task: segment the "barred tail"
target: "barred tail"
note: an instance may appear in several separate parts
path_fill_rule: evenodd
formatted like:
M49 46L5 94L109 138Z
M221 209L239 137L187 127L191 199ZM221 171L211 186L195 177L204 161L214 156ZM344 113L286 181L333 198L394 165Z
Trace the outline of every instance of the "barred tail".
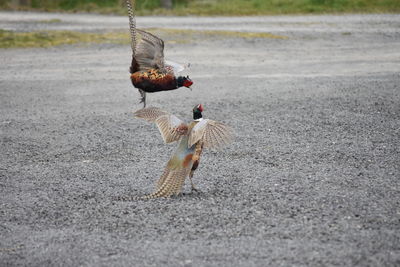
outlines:
M164 171L163 175L158 182L156 191L148 195L141 197L141 199L150 199L162 197L169 197L174 195L178 195L181 192L185 179L188 174L188 169L186 168L184 169L171 171L169 170Z
M170 197L174 195L178 195L181 191L185 180L191 169L184 169L173 171L165 171L162 177L160 179L156 191L150 194L139 197L135 196L118 197L113 200L124 201L144 200L157 198L162 197Z
M133 56L135 56L136 50L136 23L134 9L135 11L135 0L133 0L133 4L131 1L132 0L126 0L126 6L128 10L129 22L131 38L131 45Z

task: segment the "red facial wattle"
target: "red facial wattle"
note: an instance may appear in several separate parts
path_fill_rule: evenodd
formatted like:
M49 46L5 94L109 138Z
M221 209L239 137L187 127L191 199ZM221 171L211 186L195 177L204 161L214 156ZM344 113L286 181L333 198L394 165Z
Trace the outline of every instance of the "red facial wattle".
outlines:
M187 79L183 81L183 86L188 87L186 88L190 88L190 86L194 83L189 79Z

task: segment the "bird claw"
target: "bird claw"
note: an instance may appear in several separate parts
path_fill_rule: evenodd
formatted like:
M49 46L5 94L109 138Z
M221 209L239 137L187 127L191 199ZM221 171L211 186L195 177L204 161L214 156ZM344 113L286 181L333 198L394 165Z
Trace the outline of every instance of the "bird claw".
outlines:
M194 187L192 187L191 191L192 195L194 193L198 194L202 192L201 191Z

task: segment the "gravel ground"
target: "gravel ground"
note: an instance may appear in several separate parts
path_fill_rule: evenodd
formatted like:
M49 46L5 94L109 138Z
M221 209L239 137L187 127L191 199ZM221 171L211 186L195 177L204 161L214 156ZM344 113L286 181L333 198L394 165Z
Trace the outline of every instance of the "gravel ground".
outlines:
M138 18L139 27L152 27L161 22L163 27L179 28L264 31L287 36L288 39L197 38L189 43L166 43L166 56L177 61L191 63L190 75L194 82L193 91L185 89L148 95L149 105L163 108L187 120L191 120L191 109L197 102L205 105L204 116L227 123L235 129L236 141L221 152L205 151L194 180L201 193L185 195L170 199L127 202L114 201L113 197L123 195L140 195L151 192L175 145L164 145L155 126L133 118L132 111L139 109L138 94L129 82L130 47L121 45L64 46L45 49L1 49L0 82L0 266L161 266L400 266L400 260L400 74L400 15L348 15L343 16L291 16L242 18ZM127 18L108 16L2 12L0 16L0 28L17 30L68 29L86 31L101 31L127 28ZM54 23L42 22L54 18L62 19Z

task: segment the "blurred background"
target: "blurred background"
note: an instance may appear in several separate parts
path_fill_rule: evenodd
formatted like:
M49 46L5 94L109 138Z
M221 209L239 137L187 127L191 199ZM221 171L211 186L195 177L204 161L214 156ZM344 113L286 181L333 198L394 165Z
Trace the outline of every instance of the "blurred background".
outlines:
M400 11L400 0L137 0L136 4L138 15L261 15L284 14L334 13L396 13ZM4 10L27 10L50 11L75 12L89 12L107 14L125 14L124 4L125 0L0 0L0 8Z

